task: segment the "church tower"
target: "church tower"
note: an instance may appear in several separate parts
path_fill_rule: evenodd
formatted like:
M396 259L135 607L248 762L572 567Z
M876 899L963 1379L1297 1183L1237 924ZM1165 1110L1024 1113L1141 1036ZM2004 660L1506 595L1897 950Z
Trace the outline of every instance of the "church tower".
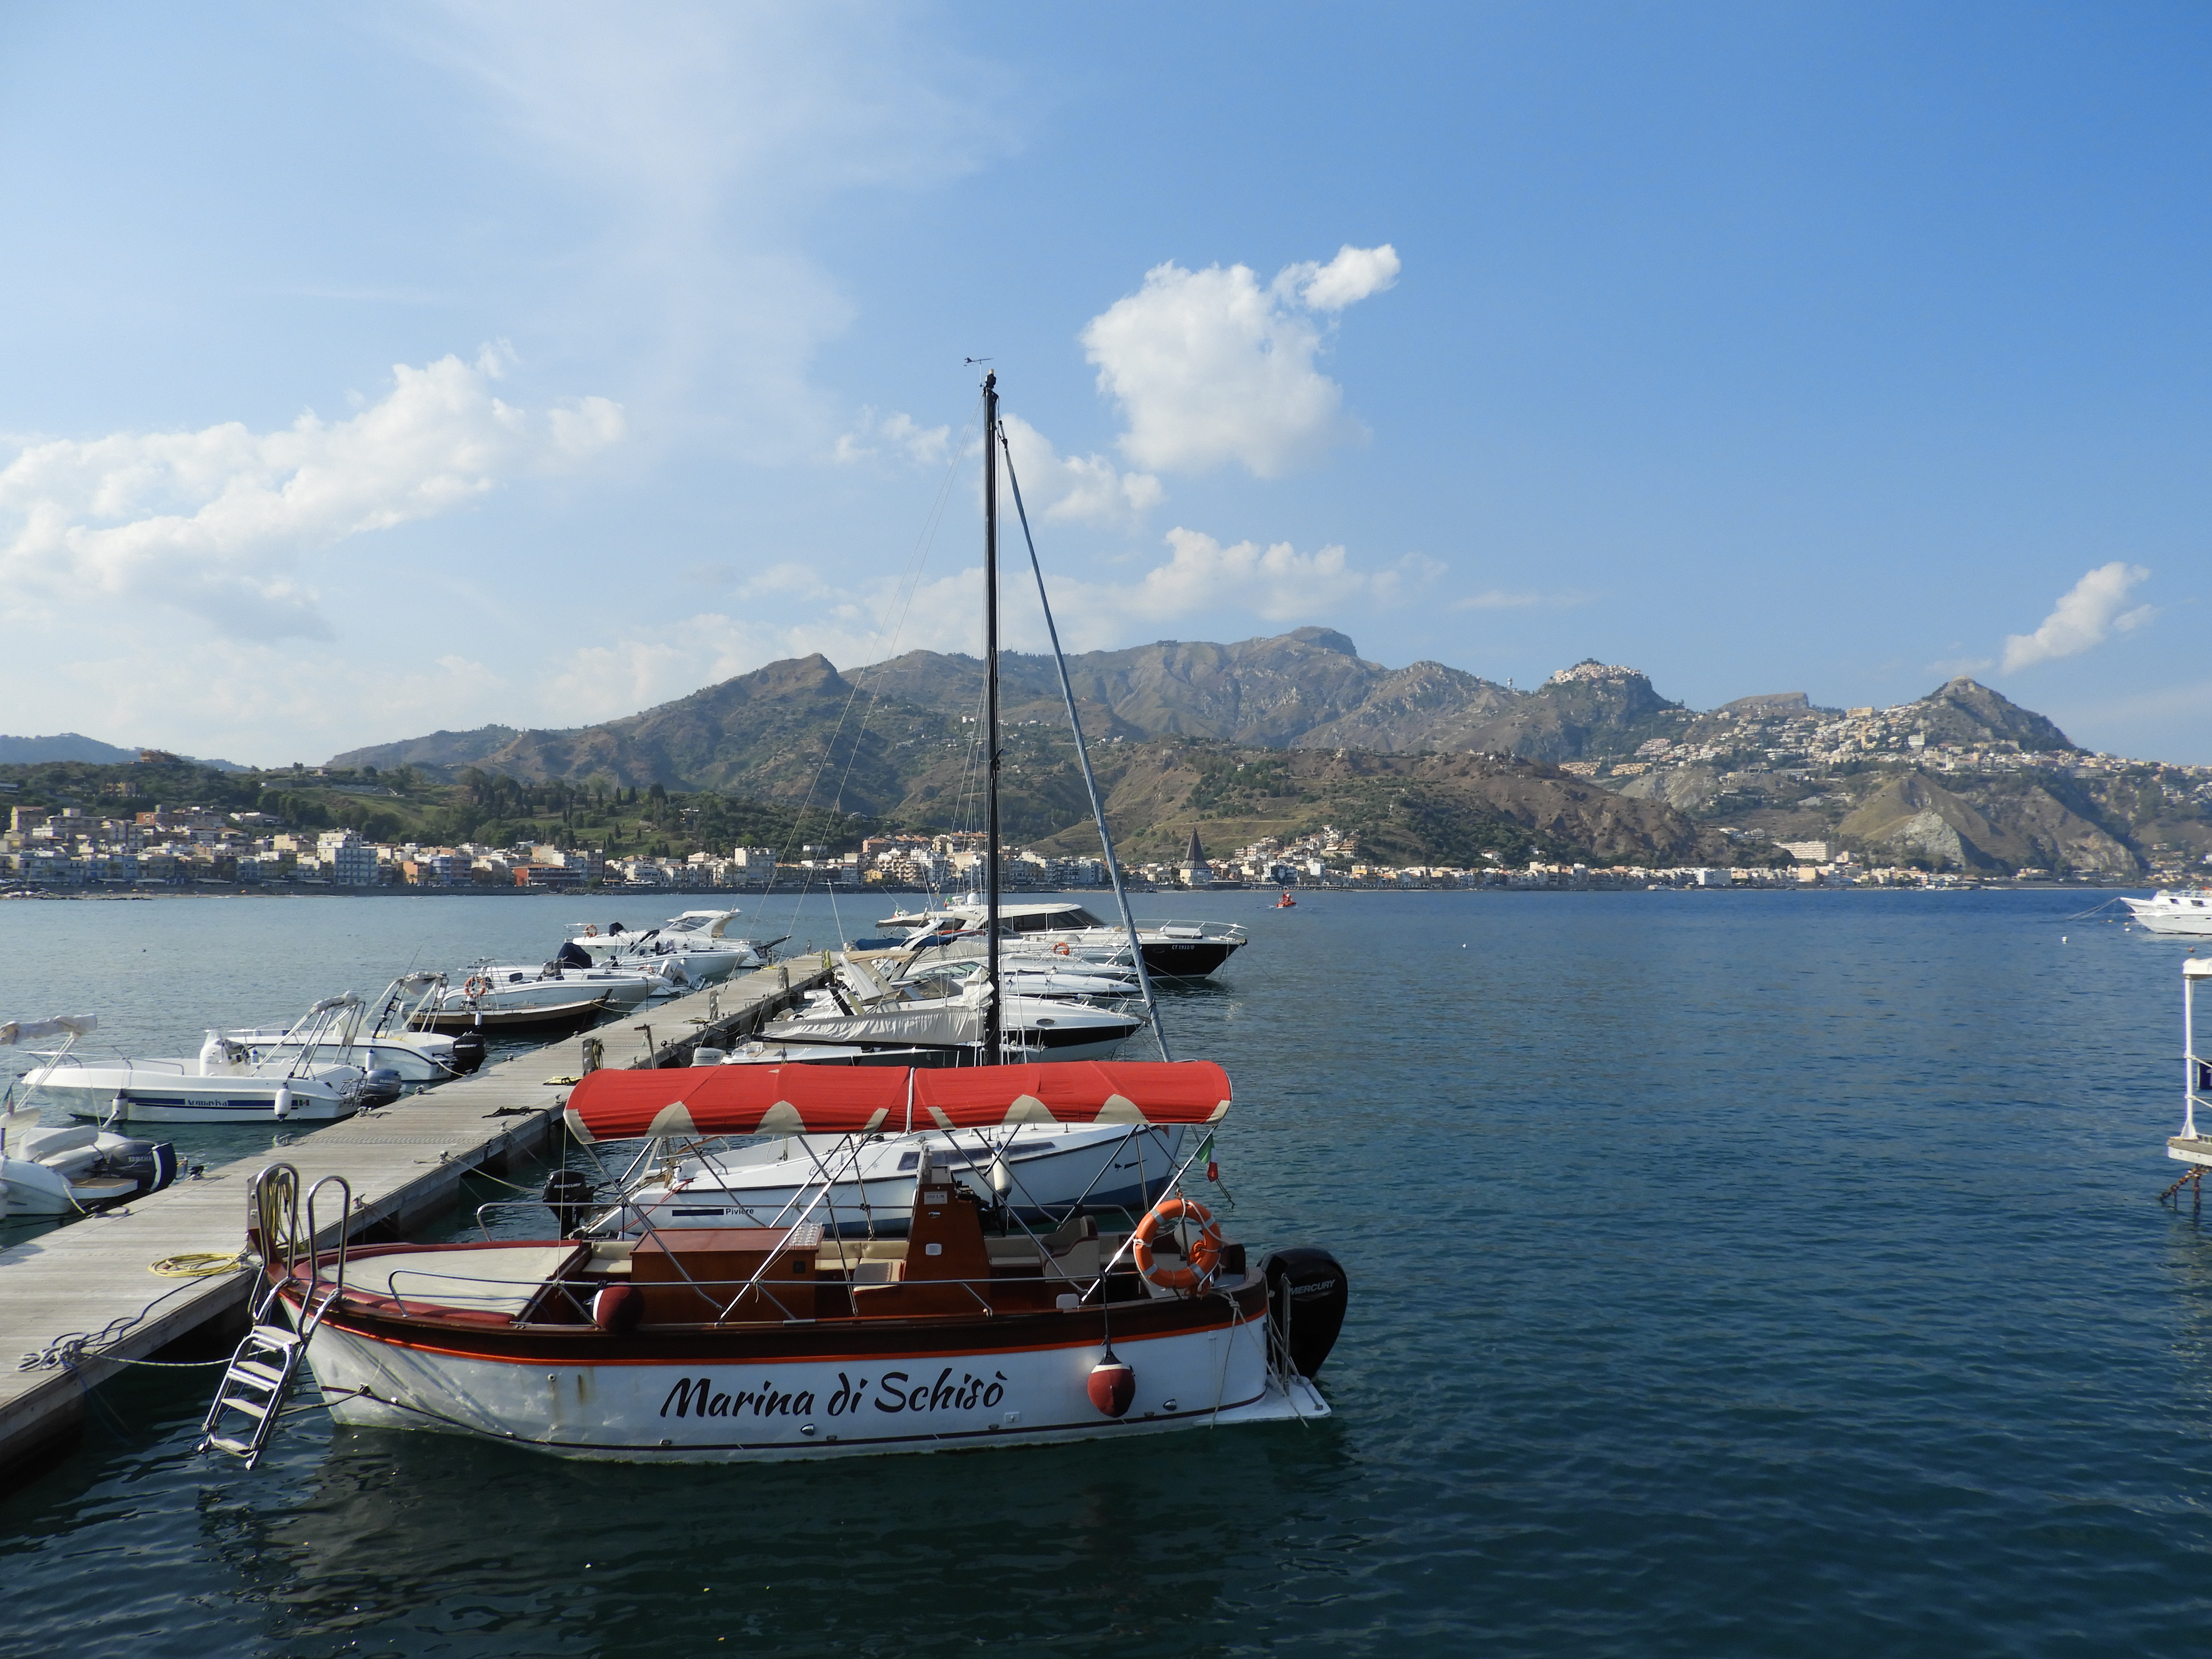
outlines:
M1212 882L1212 872L1204 854L1198 833L1193 827L1184 860L1178 868L1181 879L1186 887L1199 888L1209 886Z

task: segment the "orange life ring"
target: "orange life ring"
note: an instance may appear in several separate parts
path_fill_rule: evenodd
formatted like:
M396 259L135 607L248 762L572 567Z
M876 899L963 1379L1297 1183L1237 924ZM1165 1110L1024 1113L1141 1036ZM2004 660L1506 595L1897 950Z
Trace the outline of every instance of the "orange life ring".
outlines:
M479 974L472 976L465 984L465 995L472 1001L480 998L492 988L490 981Z
M596 924L587 924L584 931L584 936L587 938L596 938L599 934L599 930Z
M1131 1238L1132 1255L1138 1271L1157 1285L1173 1290L1190 1290L1212 1279L1219 1266L1224 1243L1207 1209L1195 1200L1170 1196L1154 1206L1137 1227ZM1189 1266L1171 1270L1157 1268L1152 1245L1162 1222L1185 1218L1199 1222L1202 1226L1188 1253Z
M1052 953L1058 956L1066 957L1072 954L1071 947L1066 941L1063 940L1055 943L1052 948Z

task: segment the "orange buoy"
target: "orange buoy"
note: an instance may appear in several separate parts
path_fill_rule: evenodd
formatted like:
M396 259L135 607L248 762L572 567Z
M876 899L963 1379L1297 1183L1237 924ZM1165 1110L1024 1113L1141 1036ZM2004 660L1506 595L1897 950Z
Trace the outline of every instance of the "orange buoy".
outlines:
M1173 1196L1163 1200L1147 1213L1131 1237L1130 1246L1136 1269L1153 1283L1167 1289L1185 1290L1195 1288L1212 1277L1219 1266L1224 1242L1208 1210L1194 1200ZM1188 1267L1172 1269L1157 1268L1152 1244L1163 1222L1185 1217L1200 1224L1200 1231L1190 1248Z

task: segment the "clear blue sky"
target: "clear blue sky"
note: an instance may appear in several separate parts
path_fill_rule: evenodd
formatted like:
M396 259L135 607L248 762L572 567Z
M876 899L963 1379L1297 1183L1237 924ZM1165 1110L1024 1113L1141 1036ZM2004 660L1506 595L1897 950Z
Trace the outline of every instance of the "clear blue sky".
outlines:
M974 640L975 356L994 360L1069 631L1087 647L1340 627L1385 664L1428 657L1526 687L1585 655L1634 665L1692 705L1800 688L1826 704L1889 703L1968 672L2112 751L2212 762L2205 465L2210 15L2186 6L1544 5L1408 7L9 6L0 16L0 725L278 763L444 726L588 722L815 647L840 663Z

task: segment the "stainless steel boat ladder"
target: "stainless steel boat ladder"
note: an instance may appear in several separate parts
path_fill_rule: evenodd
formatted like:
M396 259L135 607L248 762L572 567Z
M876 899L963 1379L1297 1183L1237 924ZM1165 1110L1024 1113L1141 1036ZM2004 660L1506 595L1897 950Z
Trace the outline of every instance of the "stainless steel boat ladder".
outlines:
M248 1208L256 1223L264 1269L251 1307L251 1326L226 1368L205 1419L198 1451L216 1450L240 1458L252 1469L274 1434L315 1330L328 1310L343 1293L351 1194L344 1178L333 1176L319 1182L308 1194L306 1230L299 1228L299 1174L292 1165L280 1163L266 1167L254 1177ZM324 1188L336 1185L341 1200L334 1267L327 1281L317 1256L317 1201ZM281 1294L304 1261L311 1275L295 1327L287 1325L288 1305ZM225 1422L233 1414L244 1420L234 1425Z

